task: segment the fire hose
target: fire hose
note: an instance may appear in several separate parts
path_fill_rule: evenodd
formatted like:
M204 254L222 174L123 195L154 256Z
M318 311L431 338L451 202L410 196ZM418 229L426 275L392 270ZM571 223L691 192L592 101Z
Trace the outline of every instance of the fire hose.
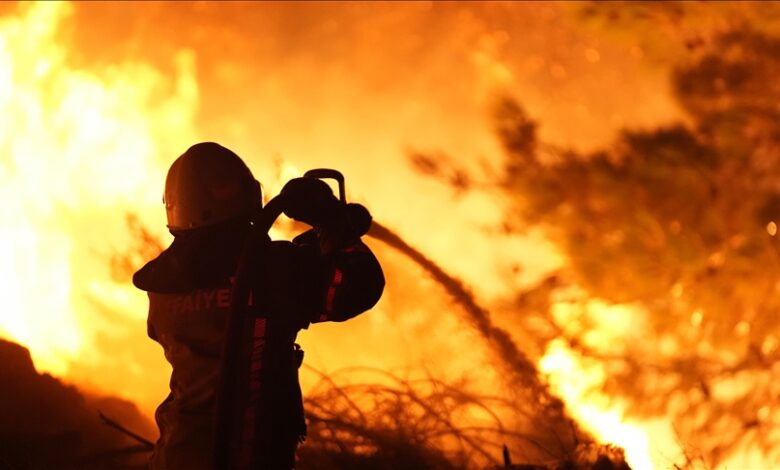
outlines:
M268 232L275 221L286 210L288 203L288 197L283 193L270 200L253 218L253 225L244 247L237 269L231 297L231 307L227 322L221 368L217 391L214 444L214 469L221 470L231 468L250 469L254 462L263 462L266 457L262 454L274 451L269 447L271 431L266 425L267 412L261 399L265 389L263 370L266 360L269 331L274 331L274 319L266 312L253 313L252 338L249 381L246 385L244 405L241 410L236 399L240 394L238 388L244 382L239 375L244 348L242 342L248 337L245 329L253 282L257 277L256 269L262 269L271 243ZM369 213L362 205L346 203L344 176L340 172L330 169L315 169L304 174L304 178L333 179L337 181L339 189L339 203L345 206L347 219L353 234L360 236L368 231L371 221ZM242 441L239 446L235 445L235 438ZM273 468L269 464L261 468ZM237 447L239 455L234 455ZM237 435L233 430L240 429Z
M567 448L572 438L575 442L581 431L565 413L561 400L552 394L546 384L540 377L532 361L518 348L508 331L493 323L487 310L480 306L463 283L449 275L431 260L405 242L394 232L371 219L363 206L346 203L344 178L338 171L329 169L318 169L307 172L304 176L318 179L331 178L339 183L339 200L355 213L354 219L364 221L359 227L354 227L355 232L381 241L407 256L432 276L458 304L462 306L467 320L484 337L511 383L527 393L527 398L538 403L544 416L551 422L561 423L572 430L572 435L565 438ZM238 346L242 333L243 320L246 316L250 279L247 275L249 266L246 260L261 258L271 242L266 233L284 210L285 198L281 195L269 201L258 217L238 267L236 283L233 290L232 306L228 324L221 379L218 390L217 415L217 434L215 438L215 470L230 468L228 454L230 434L219 430L228 429L235 404L230 402L228 391L235 380L237 372L234 366L238 360ZM255 345L264 345L264 337L255 337ZM263 334L267 330L259 328Z

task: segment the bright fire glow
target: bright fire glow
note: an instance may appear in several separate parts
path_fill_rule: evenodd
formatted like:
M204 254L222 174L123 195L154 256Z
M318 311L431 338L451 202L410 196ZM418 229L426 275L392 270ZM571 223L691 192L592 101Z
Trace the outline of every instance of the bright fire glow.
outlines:
M613 443L623 448L626 454L626 459L633 470L650 470L654 468L650 455L649 436L640 424L632 424L623 418L624 410L606 396L595 391L606 379L604 371L596 364L587 367L566 345L564 340L558 339L550 343L544 356L539 363L540 370L549 376L550 383L556 393L564 399L570 412L584 428L596 435L600 442Z
M181 50L175 56L173 77L141 61L118 62L108 66L74 67L57 33L73 9L66 3L40 2L19 7L22 14L0 18L0 228L0 335L28 346L39 370L96 384L87 371L73 376L75 364L133 371L106 378L100 385L141 405L148 414L166 393L135 379L149 375L165 375L162 354L155 348L154 365L122 351L117 342L116 359L108 354L123 320L132 319L139 330L128 333L140 343L152 345L141 333L147 306L145 295L125 281L113 280L106 262L111 252L126 250L131 241L126 231L124 213L133 212L162 239L166 236L160 196L167 164L188 144L199 140L194 125L200 99L193 52ZM472 284L478 292L496 290L504 276L493 259L475 267L475 257L487 258L500 243L508 243L495 259L518 249L507 241L471 238L469 248L478 256L463 256L465 227L454 235L452 227L481 224L440 210L452 197L447 189L433 187L429 180L413 188L408 167L387 164L402 153L403 145L390 141L401 128L407 141L436 147L438 138L452 143L465 157L480 154L482 147L462 151L464 144L480 141L471 134L484 117L471 108L471 120L454 121L450 98L463 90L444 86L469 82L435 77L436 88L419 85L418 95L398 96L381 87L367 100L362 87L342 84L323 67L323 80L330 80L323 111L306 102L297 120L294 102L319 99L306 85L293 90L300 66L307 81L311 79L306 64L290 61L288 75L259 74L257 92L269 110L244 126L247 140L274 142L282 150L311 159L304 165L332 164L332 155L352 153L366 157L343 164L363 187L354 192L369 199L379 218L416 237L411 241ZM362 359L364 365L383 365L393 357L406 362L443 356L444 367L470 368L478 354L455 361L437 350L439 345L474 341L455 314L441 318L431 314L451 311L434 295L431 281L409 277L392 281L412 300L390 299L359 326L323 325L318 329L339 342L309 340L307 363L339 358L330 370ZM649 424L628 420L622 404L597 391L607 379L603 365L583 359L562 340L552 341L538 365L579 423L603 441L624 447L630 465L637 470L671 466L652 455L660 439ZM469 58L480 72L478 88L511 85L549 68L554 79L546 90L533 81L523 90L524 100L542 111L567 73L564 66L533 55L517 70L501 60L510 34L500 29L486 36ZM637 326L625 310L593 302L586 307L598 322L580 338L588 344L610 344ZM571 122L595 126L572 134L568 97L556 112L542 113L539 121L553 124L542 129L554 137L561 133L580 143L596 131L611 133L597 118ZM471 215L503 214L490 193L461 203ZM647 114L641 118L650 122L670 107L653 80ZM605 62L610 56L590 47L583 51L589 64ZM271 124L278 122L308 130L282 135ZM284 163L280 181L301 175L297 167ZM416 200L412 211L407 201L419 188L431 192ZM548 250L523 247L528 256L543 258ZM255 161L278 149L260 148ZM566 304L557 304L557 314L571 315ZM374 349L366 348L366 337L379 338ZM665 452L677 455L675 444L663 443ZM778 341L773 338L762 346L773 351ZM617 92L596 101L621 100ZM478 27L465 15L465 30ZM265 188L270 197L281 188L272 185ZM765 229L774 236L777 228L772 221ZM359 116L354 123L336 112ZM701 314L694 314L690 321L701 323ZM373 179L379 170L388 178ZM482 139L494 141L485 129ZM365 55L374 63L375 50Z
M625 449L627 462L636 470L650 470L654 467L651 455L647 427L639 423L632 423L624 418L624 408L612 399L599 391L607 378L603 365L596 361L583 359L561 338L551 342L539 363L540 371L548 375L552 387L565 401L569 410L586 429L593 433L602 442L613 443ZM561 324L572 326L574 331L579 330L577 323L585 318L591 326L581 338L584 344L596 347L608 346L609 351L619 351L623 340L632 333L641 329L642 312L622 306L612 306L595 299L587 302L583 308L575 304L560 302L554 305L552 311Z
M97 71L71 68L65 49L57 42L57 26L71 12L68 4L50 2L28 4L23 15L7 17L0 24L0 199L0 297L5 302L0 317L0 333L29 347L38 369L64 375L73 360L88 361L97 329L104 326L88 317L95 301L111 306L115 313L132 312L138 316L145 313L144 299L127 286L110 282L105 257L128 241L123 228L123 210L158 205L164 167L156 159L169 133L187 139L193 134L188 124L197 103L197 91L192 74L192 57L182 53L178 59L179 75L175 90L160 90L161 85L170 82L157 71L134 63Z

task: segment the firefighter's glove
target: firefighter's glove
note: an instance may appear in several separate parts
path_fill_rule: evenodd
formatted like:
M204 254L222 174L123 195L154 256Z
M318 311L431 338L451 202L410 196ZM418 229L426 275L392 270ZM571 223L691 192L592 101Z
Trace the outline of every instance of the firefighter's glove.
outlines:
M372 219L368 210L363 205L351 203L341 206L342 216L336 218L328 224L316 228L299 235L292 241L296 244L318 246L321 254L326 254L338 249L353 245L359 241L360 237L368 232Z
M369 211L363 205L355 203L349 203L346 207L346 213L349 229L352 235L356 237L360 237L366 234L369 230L372 221L372 217Z
M330 187L323 181L313 178L296 178L289 181L283 188L280 194L284 197L285 205L284 214L293 219L315 227L329 226L343 217L342 205L334 195Z

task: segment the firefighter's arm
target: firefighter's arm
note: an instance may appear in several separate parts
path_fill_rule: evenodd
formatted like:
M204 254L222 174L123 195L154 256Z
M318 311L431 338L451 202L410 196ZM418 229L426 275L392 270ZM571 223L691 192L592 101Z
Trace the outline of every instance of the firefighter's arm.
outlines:
M328 186L321 181L309 178L299 178L289 182L282 191L288 198L288 206L285 215L311 225L313 229L295 238L294 243L316 254L312 299L316 299L311 306L312 316L309 321L314 322L347 320L373 307L378 301L383 291L385 282L380 264L369 248L359 238L367 232L371 219L369 212L360 204L345 204L338 201Z
M383 273L378 261L374 255L364 243L358 239L354 244L336 250L324 256L321 273L322 278L321 307L311 322L336 321L345 321L373 307L379 300L383 291L385 282Z

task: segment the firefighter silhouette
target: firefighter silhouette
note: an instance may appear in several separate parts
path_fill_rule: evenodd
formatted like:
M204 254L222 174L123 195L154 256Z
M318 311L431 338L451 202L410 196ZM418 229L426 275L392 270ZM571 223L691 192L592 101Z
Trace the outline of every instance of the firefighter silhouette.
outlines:
M151 461L151 469L294 469L296 446L305 439L306 431L298 373L303 354L295 343L297 333L315 322L347 320L371 308L380 298L385 281L378 261L360 238L371 222L366 208L337 199L327 184L317 178L306 177L293 179L263 208L261 187L243 161L231 150L210 141L193 145L173 163L166 177L164 196L168 227L174 238L172 245L134 274L133 283L149 295L148 335L163 347L165 357L171 365L170 393L155 413L160 432ZM313 227L291 241L270 241L266 231L281 212Z

